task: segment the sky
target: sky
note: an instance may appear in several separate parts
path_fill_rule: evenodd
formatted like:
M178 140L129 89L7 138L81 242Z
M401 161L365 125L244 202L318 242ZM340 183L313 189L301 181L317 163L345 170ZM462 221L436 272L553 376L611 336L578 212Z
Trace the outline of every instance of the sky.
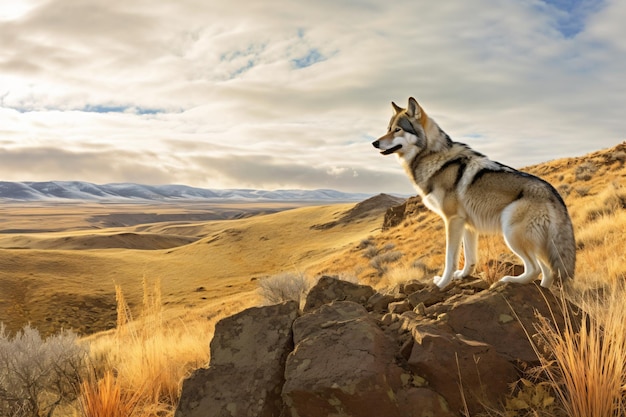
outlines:
M79 180L100 183L182 184L205 188L308 189L327 188L351 192L414 194L411 184L394 156L381 156L370 143L385 133L392 111L391 100L404 107L411 95L453 140L464 143L498 161L518 168L563 157L577 156L616 145L626 138L626 0L327 0L171 0L0 0L0 181Z

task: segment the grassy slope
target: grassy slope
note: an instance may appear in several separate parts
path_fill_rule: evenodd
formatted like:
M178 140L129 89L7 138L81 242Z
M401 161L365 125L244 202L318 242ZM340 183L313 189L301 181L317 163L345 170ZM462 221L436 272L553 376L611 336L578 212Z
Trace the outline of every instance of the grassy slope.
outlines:
M380 223L380 215L373 215L344 226L327 230L310 229L313 225L327 223L337 219L346 210L352 208L354 204L308 207L236 220L185 223L169 222L129 227L28 234L0 234L0 247L22 249L0 249L0 318L12 331L29 322L46 332L72 327L86 333L109 328L115 324L114 282L122 287L131 306L140 304L142 295L142 280L160 281L164 304L173 309L203 308L233 294L239 294L243 297L253 297L256 286L254 279L288 270L296 270L318 263L376 229ZM73 228L73 224L66 219L62 227ZM177 243L186 245L165 249L158 249ZM156 250L126 249L150 247ZM127 248L109 248L113 245Z

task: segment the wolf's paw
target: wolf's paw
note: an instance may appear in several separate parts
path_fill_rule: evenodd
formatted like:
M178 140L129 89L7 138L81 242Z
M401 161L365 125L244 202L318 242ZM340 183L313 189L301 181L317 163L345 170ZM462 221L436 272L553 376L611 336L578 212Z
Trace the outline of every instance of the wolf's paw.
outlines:
M502 280L499 280L491 284L489 288L493 290L494 289L495 289L506 286L507 284L507 282L503 282Z
M433 279L434 284L441 290L442 290L449 285L450 282L452 277L446 278L448 279L444 279L444 277L436 276Z
M499 280L502 282L505 283L528 284L532 282L536 277L536 274L525 274L525 273L518 276L505 276Z
M469 276L469 273L467 273L463 270L458 270L453 273L453 279L458 280L460 280Z

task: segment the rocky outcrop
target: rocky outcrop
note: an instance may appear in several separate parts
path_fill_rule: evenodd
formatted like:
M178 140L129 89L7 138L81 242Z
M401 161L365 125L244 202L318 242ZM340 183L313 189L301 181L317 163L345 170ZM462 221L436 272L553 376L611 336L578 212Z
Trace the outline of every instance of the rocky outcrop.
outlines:
M337 226L349 224L372 215L377 215L403 203L405 199L385 194L380 194L369 198L357 204L352 208L343 213L338 219L324 224L318 224L311 226L311 229L318 230L326 230Z
M472 416L484 410L484 405L502 403L512 384L520 378L519 370L538 360L528 339L540 314L560 322L561 303L551 292L534 285L517 286L509 284L490 289L481 280L457 282L444 293L433 285L420 282L405 283L381 295L369 287L349 283L325 276L310 292L303 312L298 313L295 303L250 309L218 322L211 346L212 359L209 368L198 370L185 382L176 417L240 416L308 417L329 416L361 417L370 416L459 416L467 410Z
M382 228L385 230L399 225L406 219L417 219L419 214L429 212L429 211L422 202L421 197L417 196L409 198L400 204L388 208L385 214Z
M287 355L293 350L293 341L291 327L298 314L298 305L294 301L268 307L252 308L219 321L216 326L214 338L211 342L211 359L209 368L196 370L193 375L184 381L182 390L184 394L181 398L175 416L194 417L243 416L273 417L279 415L283 407L281 392L284 381L284 366Z
M333 277L327 276L322 276L314 287L308 293L303 310L305 312L309 312L333 301L351 301L363 304L367 302L376 292L370 286L355 284L350 282L339 280Z

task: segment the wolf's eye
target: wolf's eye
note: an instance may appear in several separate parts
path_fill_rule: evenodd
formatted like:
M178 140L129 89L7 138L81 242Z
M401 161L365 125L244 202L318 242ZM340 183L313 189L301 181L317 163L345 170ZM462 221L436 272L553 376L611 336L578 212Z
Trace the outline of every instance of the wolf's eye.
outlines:
M401 128L397 127L394 129L394 133L400 132L401 130Z

